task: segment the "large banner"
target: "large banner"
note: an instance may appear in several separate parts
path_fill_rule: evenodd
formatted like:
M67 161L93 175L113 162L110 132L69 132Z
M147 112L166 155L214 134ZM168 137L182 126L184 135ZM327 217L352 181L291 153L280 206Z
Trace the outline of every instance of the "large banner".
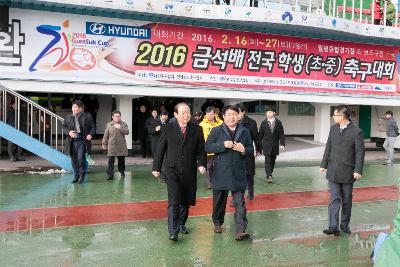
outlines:
M398 94L398 49L392 47L265 34L196 27L94 17L11 9L9 32L0 32L0 77L9 78L133 84L151 84L155 85L174 84L193 86L202 86L232 90L273 90L370 94Z

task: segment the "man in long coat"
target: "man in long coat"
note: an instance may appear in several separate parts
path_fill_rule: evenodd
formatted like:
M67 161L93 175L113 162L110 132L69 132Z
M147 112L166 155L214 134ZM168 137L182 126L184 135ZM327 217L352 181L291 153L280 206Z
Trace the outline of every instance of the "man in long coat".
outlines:
M86 161L85 154L87 150L86 145L87 142L90 142L95 134L95 124L92 117L89 113L84 112L84 106L83 102L79 100L75 100L72 104L72 113L67 115L63 123L64 134L67 134L66 145L66 150L65 152L71 156L72 164L74 172L74 178L73 183L83 183L85 178L86 172Z
M320 173L326 173L326 177L329 182L330 196L328 209L329 219L329 228L322 231L326 234L340 236L339 225L339 215L340 207L342 207L340 229L347 234L351 234L351 230L349 226L351 216L353 183L362 177L365 152L364 139L362 130L350 121L350 109L346 106L337 106L333 116L335 124L331 126L322 161L320 167Z
M169 239L175 241L178 239L178 232L188 235L188 231L185 225L188 217L189 209L190 205L194 206L196 202L197 180L197 166L203 175L206 171L206 157L204 149L204 140L201 128L196 124L190 121L191 118L189 106L185 103L179 103L175 106L174 113L176 120L165 125L161 133L160 141L155 154L153 164L153 175L158 178L160 175L161 168L164 160L168 197L168 221Z
M275 165L276 158L279 154L279 149L283 150L285 147L285 142L284 129L281 121L275 117L276 113L275 107L269 105L266 110L266 119L261 123L259 131L259 137L262 142L263 154L265 158L265 166L266 180L269 184L273 182L273 176L272 176Z
M112 111L112 121L107 124L105 132L102 141L102 148L107 151L108 161L107 176L107 180L112 180L114 177L114 169L115 157L119 158L118 159L118 170L122 176L120 177L125 177L125 157L128 156L128 150L126 142L125 136L129 134L129 130L128 126L125 122L121 121L121 111Z
M261 152L262 148L259 138L258 129L256 121L250 118L246 115L246 111L244 105L237 105L239 112L239 123L249 130L251 136L251 140L254 144L258 152ZM246 168L247 184L248 196L248 200L254 200L254 186L255 164L255 154L247 154L246 157Z
M212 176L213 202L213 212L212 217L214 225L214 233L221 233L224 220L226 204L229 191L232 191L233 203L235 210L235 215L236 231L235 240L242 240L250 237L246 231L248 220L247 222L244 194L247 185L246 170L246 156L254 154L254 150L253 145L249 131L243 126L238 123L239 119L239 110L236 106L228 105L223 108L224 122L223 124L212 129L205 145L205 149L207 153L214 153L214 168Z

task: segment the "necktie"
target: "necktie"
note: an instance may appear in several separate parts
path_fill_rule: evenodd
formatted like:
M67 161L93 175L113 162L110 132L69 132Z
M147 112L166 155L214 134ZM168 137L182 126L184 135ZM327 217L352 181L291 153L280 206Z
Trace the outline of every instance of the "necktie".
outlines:
M186 126L181 126L181 131L183 139L184 138L186 137Z

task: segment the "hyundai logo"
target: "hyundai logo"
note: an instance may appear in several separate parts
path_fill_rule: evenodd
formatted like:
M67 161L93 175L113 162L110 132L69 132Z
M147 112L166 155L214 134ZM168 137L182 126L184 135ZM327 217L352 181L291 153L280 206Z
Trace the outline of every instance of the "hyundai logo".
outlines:
M106 30L106 28L103 24L99 23L94 23L90 25L90 31L94 34L99 35L103 34Z

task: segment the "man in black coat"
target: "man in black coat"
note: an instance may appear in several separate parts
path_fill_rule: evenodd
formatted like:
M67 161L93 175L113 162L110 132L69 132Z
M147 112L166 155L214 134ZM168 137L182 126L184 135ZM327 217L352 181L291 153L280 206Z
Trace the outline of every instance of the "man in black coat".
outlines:
M239 123L249 130L251 137L251 142L255 145L257 152L262 150L261 142L260 144L258 129L256 121L246 116L245 106L241 105L237 105L239 112ZM254 200L254 186L255 164L255 154L250 154L246 156L246 170L247 184L248 196L248 200Z
M249 235L246 231L248 220L247 222L244 194L247 185L246 170L246 156L254 154L254 150L253 145L249 131L245 127L238 123L239 119L239 110L236 106L228 105L223 108L224 122L223 124L212 129L208 137L205 146L206 153L214 153L214 160L212 178L213 200L213 212L212 217L214 225L214 233L221 233L224 220L226 204L229 191L232 191L233 203L235 210L236 234L234 239L239 240L247 239Z
M149 145L148 135L146 127L146 120L147 120L149 116L146 110L147 110L146 105L143 104L139 106L139 110L136 116L135 115L134 123L136 124L137 130L137 134L139 141L140 139L141 147L141 153L143 158L145 158L148 156L149 148L150 143Z
M148 130L152 140L151 143L152 147L152 153L153 157L155 156L156 152L159 142L161 134L161 132L165 126L168 122L168 112L166 111L161 111L160 113L160 117L152 121L152 123ZM165 165L163 162L160 175L161 176L157 179L161 182L164 183L166 182L165 173Z
M189 209L190 205L194 206L196 202L197 180L197 167L203 175L206 171L206 155L204 149L204 140L201 128L191 121L190 107L185 103L178 103L174 109L175 121L171 123L167 123L161 132L160 140L154 157L152 174L158 178L160 175L161 168L164 160L168 197L168 221L169 239L175 241L178 239L178 232L188 235L188 231L185 225L188 217Z
M85 156L86 150L86 143L91 141L95 133L95 124L92 117L89 113L84 112L84 106L83 101L77 100L72 103L72 114L68 114L63 122L63 126L64 134L67 134L66 143L66 153L71 156L72 164L74 172L74 178L73 183L83 183L85 178L86 170L86 160Z
M266 179L268 183L273 183L273 178L272 174L275 166L276 159L279 154L279 149L284 150L285 146L285 142L284 129L281 121L275 117L276 114L275 107L269 105L266 110L266 119L261 123L259 131L259 137L262 143L262 147L263 153L265 157L265 165Z
M325 234L338 236L340 235L339 226L339 216L340 204L342 208L340 229L347 234L351 234L351 230L349 226L352 206L352 195L353 183L362 177L365 152L364 139L362 130L350 121L350 109L346 106L339 106L335 109L333 117L335 124L331 126L323 158L320 167L320 173L326 173L326 177L329 182L330 194L330 199L328 208L329 216L329 228L323 231Z
M151 111L151 116L148 117L145 122L145 126L147 138L147 141L150 146L149 148L152 155L153 156L154 156L153 147L153 135L150 133L152 126L158 118L158 112L156 108L153 108Z

